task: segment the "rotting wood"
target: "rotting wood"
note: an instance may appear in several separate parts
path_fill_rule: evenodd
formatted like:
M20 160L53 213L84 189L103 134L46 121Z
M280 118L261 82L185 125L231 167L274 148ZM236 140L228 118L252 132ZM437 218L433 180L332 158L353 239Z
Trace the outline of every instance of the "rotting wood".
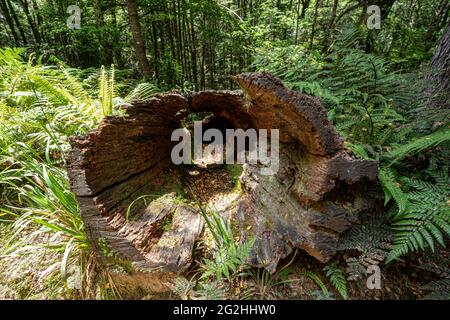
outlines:
M192 250L202 231L203 221L198 211L176 199L172 182L168 182L167 174L173 166L170 161L170 153L174 144L170 139L172 131L180 126L182 119L190 113L211 112L214 119L225 119L235 128L280 129L280 170L274 176L261 176L258 165L246 164L240 178L242 191L223 212L238 225L241 239L255 238L255 244L248 262L274 273L279 260L289 255L295 247L302 249L324 263L335 254L339 235L358 220L359 213L370 208L373 202L366 189L377 178L378 162L358 159L348 150L330 122L319 100L286 88L278 79L267 73L248 73L233 77L243 91L205 91L184 96L177 93L158 95L147 101L141 101L124 106L127 116L106 117L96 130L84 136L71 138L71 151L67 158L68 170L72 191L76 194L89 239L101 261L112 264L125 260L135 272L157 272L178 273L187 270L192 262ZM111 255L105 255L105 245L113 251L117 261L111 261Z

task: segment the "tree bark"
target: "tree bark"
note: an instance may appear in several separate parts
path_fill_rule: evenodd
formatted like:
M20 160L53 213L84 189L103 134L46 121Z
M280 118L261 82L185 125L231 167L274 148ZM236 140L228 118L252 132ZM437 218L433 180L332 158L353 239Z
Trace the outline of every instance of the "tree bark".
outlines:
M143 76L147 79L152 79L152 73L149 62L147 58L146 53L145 43L142 35L138 12L138 8L136 0L127 0L127 5L130 27L133 39L133 44L135 52L138 62L139 69Z
M333 5L330 17L328 24L328 29L324 37L323 48L323 53L327 53L329 49L332 42L332 38L334 33L335 21L337 16L337 12L339 1L340 0L333 0Z

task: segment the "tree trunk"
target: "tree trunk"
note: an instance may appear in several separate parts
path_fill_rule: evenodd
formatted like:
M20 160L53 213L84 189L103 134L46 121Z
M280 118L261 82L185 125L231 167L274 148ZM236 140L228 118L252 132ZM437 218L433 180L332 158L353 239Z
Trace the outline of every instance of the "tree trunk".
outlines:
M14 44L17 46L20 44L19 39L16 31L15 28L13 20L9 12L6 1L4 0L0 0L0 9L7 23L11 33L14 40Z
M13 18L19 31L24 45L27 45L28 42L26 38L25 33L21 25L16 12L15 12L10 0L6 0L7 4Z
M374 197L367 189L377 177L377 162L357 159L344 147L341 139L327 119L326 113L319 100L288 89L271 74L241 74L233 78L244 91L204 91L184 96L174 93L159 95L148 101L125 106L127 117L106 117L98 129L85 136L71 138L72 149L67 160L71 189L76 194L89 239L100 260L107 264L126 264L131 276L144 273L148 279L165 278L161 275L187 271L192 263L194 244L202 235L203 219L197 207L188 203L202 203L204 207L216 211L235 226L241 240L256 239L248 261L251 265L265 268L270 272L274 272L280 259L286 258L295 248L302 249L322 262L328 261L336 252L339 234L358 221L358 214L372 207ZM171 163L171 134L188 115L202 112L213 113L204 125L221 129L232 128L279 129L279 171L271 176L260 174L264 164L244 164L239 179L242 188L235 188L226 167L219 165L209 167L177 166Z
M146 79L152 79L152 74L149 62L147 58L146 53L145 43L142 35L138 12L138 8L136 0L127 0L127 5L130 27L133 39L133 44L135 52L138 62L139 69L142 74Z
M310 37L309 46L309 50L311 51L313 47L314 42L315 32L317 24L318 15L318 11L321 5L321 1L323 0L317 0L315 6L313 20L311 32Z
M434 97L438 107L442 107L449 108L450 106L449 102L450 92L450 23L449 23L437 47L429 65L431 70L431 74L429 78L431 84L429 93Z
M326 54L328 51L332 42L332 38L334 33L335 21L337 16L337 12L339 1L340 0L334 0L332 9L330 17L328 24L328 32L325 34L323 44L323 48L322 52Z
M364 8L364 17L363 22L366 23L369 16L367 13L367 8L372 5L376 5L380 8L380 12L381 24L387 23L386 21L393 6L396 0L371 0L373 1L366 2ZM371 53L374 48L374 39L377 32L376 30L369 30L367 36L366 40L365 53Z
M27 21L30 26L36 44L39 45L41 42L41 37L35 22L30 12L29 7L27 0L20 0L19 2L24 12L27 19Z

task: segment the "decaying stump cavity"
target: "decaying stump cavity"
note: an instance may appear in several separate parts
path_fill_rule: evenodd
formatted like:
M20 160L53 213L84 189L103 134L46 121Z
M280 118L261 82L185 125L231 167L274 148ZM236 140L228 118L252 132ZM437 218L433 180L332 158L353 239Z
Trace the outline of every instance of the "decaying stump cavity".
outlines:
M286 257L296 248L303 249L323 263L335 255L339 234L358 221L358 214L371 207L371 199L366 193L367 185L376 178L378 167L376 162L358 159L348 150L330 122L319 100L288 89L278 79L267 73L248 73L233 77L243 91L207 91L184 95L173 93L158 95L147 101L141 101L125 106L126 116L105 117L98 129L84 136L71 138L72 149L68 157L68 171L72 190L76 194L87 233L92 246L103 263L124 269L125 273L138 275L139 279L165 279L169 275L186 271L192 263L195 244L203 234L204 222L197 208L189 203L194 198L231 220L239 233L239 239L256 239L249 260L250 264L274 272L279 260ZM192 166L175 166L171 161L170 154L175 142L171 142L171 135L189 115L209 113L209 123L243 129L279 129L280 145L280 170L274 175L260 175L261 164L245 164L239 178L240 188L234 188L228 171L220 166L203 169ZM153 284L153 290L161 284Z

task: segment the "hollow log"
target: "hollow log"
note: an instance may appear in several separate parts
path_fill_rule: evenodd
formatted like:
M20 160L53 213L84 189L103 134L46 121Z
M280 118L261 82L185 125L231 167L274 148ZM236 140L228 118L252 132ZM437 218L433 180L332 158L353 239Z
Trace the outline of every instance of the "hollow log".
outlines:
M302 249L322 262L328 261L335 253L340 234L358 221L359 214L374 205L367 187L377 178L378 162L359 159L345 148L341 138L328 120L327 115L318 98L310 97L289 89L269 73L247 73L233 77L243 91L206 91L182 95L174 92L158 95L147 101L136 101L129 105L123 105L127 115L105 117L97 129L84 136L70 137L71 149L67 159L71 189L76 195L90 243L102 263L116 267L121 266L125 273L162 279L168 274L176 274L188 270L192 263L196 244L204 233L204 221L198 209L180 196L180 191L216 210L236 226L241 240L253 238L255 243L249 258L249 264L274 272L280 259L287 257L295 248ZM280 167L275 175L262 175L260 169L264 164L245 164L239 179L241 188L234 188L224 167L194 168L201 174L191 175L192 166L174 166L170 157L175 142L171 142L171 134L191 114L203 113L211 114L209 122L234 128L279 129L280 147Z

